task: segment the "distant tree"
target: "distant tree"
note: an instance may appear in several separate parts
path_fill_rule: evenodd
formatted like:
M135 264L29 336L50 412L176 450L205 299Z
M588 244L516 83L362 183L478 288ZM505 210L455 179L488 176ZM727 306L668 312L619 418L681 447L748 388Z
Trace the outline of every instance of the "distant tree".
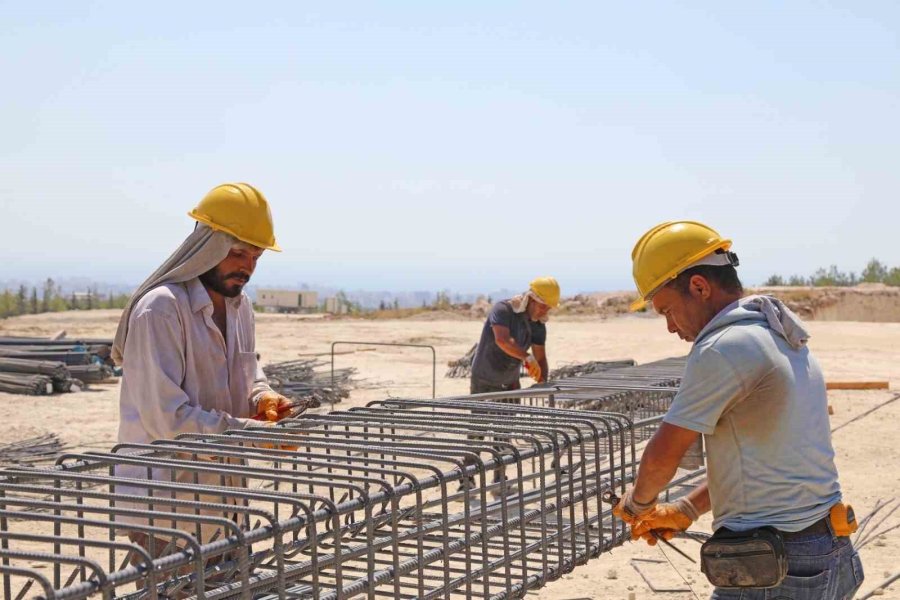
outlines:
M805 286L809 283L806 279L799 275L791 275L788 280L788 286Z
M811 284L816 287L823 286L850 286L855 284L857 280L855 273L846 273L839 271L836 265L831 265L828 270L821 268L816 271L811 278Z
M0 318L6 318L14 314L15 300L13 294L8 289L4 289L0 297Z
M890 286L900 286L900 267L892 267L883 279L883 283Z
M73 291L70 298L69 307L70 310L75 310L79 308L78 303L75 292Z
M861 281L871 283L884 282L888 275L889 271L888 267L873 257L861 273Z
M32 290L30 302L30 314L38 314L40 307L36 287L32 287Z
M93 290L89 287L87 291L86 302L86 309L91 311L94 307L94 303L93 300L94 294Z
M384 300L381 300L379 304L379 310L381 311L385 311L387 308L386 304Z
M434 308L439 309L448 309L451 305L450 296L447 290L437 292L434 304Z
M772 275L762 284L765 286L784 286L785 282L783 278L779 275Z
M50 306L50 310L54 312L59 312L67 310L68 308L67 302L59 285L56 285L54 290L51 295Z
M396 297L393 302L393 309L396 310L394 311L399 310L399 301Z
M50 312L55 289L55 285L52 279L49 278L43 283L41 305L41 312Z
M26 314L28 308L27 305L27 289L25 285L21 285L16 295L16 310L15 314L18 315Z

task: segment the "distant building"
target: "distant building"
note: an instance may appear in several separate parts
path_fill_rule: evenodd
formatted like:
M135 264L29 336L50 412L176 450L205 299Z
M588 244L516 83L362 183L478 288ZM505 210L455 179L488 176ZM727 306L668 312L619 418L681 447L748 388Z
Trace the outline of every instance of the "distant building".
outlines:
M314 291L300 291L269 289L257 289L256 305L272 312L315 312L319 309L318 298L318 293Z
M329 297L324 300L324 306L325 312L333 314L343 314L347 312L347 308L346 304L341 302L339 298L335 297Z

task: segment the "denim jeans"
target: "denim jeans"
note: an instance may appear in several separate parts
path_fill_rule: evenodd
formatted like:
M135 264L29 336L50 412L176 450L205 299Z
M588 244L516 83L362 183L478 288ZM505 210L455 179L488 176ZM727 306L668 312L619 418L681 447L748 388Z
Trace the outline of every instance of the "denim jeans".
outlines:
M847 537L835 537L829 533L804 536L784 541L788 558L788 574L779 587L767 589L731 589L715 588L710 600L850 600L863 582L864 574L860 558Z

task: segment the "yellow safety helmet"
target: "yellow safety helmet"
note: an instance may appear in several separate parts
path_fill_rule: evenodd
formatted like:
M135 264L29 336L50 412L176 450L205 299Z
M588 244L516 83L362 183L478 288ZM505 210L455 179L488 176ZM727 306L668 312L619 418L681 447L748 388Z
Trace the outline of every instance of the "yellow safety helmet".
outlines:
M530 290L538 296L542 302L552 308L558 308L560 299L560 288L556 279L552 277L539 277L530 282Z
M213 188L188 215L194 219L215 229L227 233L241 241L263 249L281 251L275 240L271 213L267 201L261 192L247 183L226 183Z
M690 267L697 266L698 262L720 250L724 251L720 258L717 256L699 264L730 265L737 266L737 257L728 251L732 244L731 240L722 238L715 230L701 223L693 221L673 221L659 224L645 233L636 244L632 252L633 276L640 297L630 305L630 310L635 311L645 307L656 291Z

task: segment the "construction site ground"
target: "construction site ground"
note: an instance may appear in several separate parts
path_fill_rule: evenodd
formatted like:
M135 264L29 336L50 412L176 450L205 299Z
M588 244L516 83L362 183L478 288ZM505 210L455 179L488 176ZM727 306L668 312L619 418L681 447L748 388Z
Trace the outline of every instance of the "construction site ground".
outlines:
M328 319L317 316L258 314L257 319L257 348L265 363L317 356L327 363L332 342L342 340L434 345L437 357L437 396L468 393L468 380L444 378L446 363L463 355L478 338L483 323L479 320L384 320ZM841 426L900 393L900 323L812 321L807 324L813 336L810 344L829 381L882 380L890 382L890 391L829 391L833 428ZM709 597L710 589L698 566L673 553L633 542L602 556L529 596L542 599L617 599L660 597L675 600ZM40 397L0 394L4 443L54 432L72 450L107 450L115 443L118 417L118 384L96 385L82 392ZM548 353L551 368L571 363L632 358L641 363L687 353L690 346L667 332L663 320L651 315L611 317L559 317L548 323ZM885 501L900 496L900 400L864 416L835 432L833 438L845 500L851 502L860 516L868 514L880 499ZM425 348L338 346L335 358L336 367L356 367L361 385L338 408L347 408L389 396L430 397L432 392L432 354ZM70 337L113 337L119 312L102 310L30 315L0 321L0 335L48 336L65 329ZM873 541L860 550L867 576L861 592L867 592L900 566L900 527ZM640 567L655 588L690 588L694 591L654 593L632 565L632 559L640 559ZM675 540L675 544L696 557L700 547L693 541ZM900 599L900 581L879 597ZM710 521L708 515L695 528L708 532ZM900 523L900 510L885 523Z

